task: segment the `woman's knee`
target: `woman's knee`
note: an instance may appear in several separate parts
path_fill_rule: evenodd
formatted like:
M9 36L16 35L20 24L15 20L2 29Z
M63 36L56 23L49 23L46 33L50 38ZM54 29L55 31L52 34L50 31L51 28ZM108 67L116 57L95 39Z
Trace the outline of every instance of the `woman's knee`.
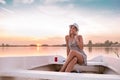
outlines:
M74 56L76 52L73 50L71 50L69 54L70 55Z
M75 53L77 51L73 50L70 50L70 53Z
M73 60L75 62L79 61L78 60L77 57L74 57Z

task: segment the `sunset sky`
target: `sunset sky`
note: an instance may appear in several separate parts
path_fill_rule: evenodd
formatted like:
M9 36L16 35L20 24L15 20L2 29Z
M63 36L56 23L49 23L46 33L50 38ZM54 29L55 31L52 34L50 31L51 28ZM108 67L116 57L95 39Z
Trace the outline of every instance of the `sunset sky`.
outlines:
M68 34L70 24L76 23L78 24L80 29L79 32L83 37L84 41L84 43L88 43L88 39L93 41L93 43L98 42L104 42L105 40L116 41L120 42L120 0L0 0L0 44L4 43L11 44L61 44L65 43L64 36Z

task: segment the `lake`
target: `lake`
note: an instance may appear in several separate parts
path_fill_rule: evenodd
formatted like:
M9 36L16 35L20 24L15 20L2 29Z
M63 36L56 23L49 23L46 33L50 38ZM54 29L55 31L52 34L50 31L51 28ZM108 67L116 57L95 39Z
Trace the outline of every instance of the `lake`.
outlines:
M66 47L0 47L0 57L11 56L35 56L50 55L60 55L66 57ZM114 53L118 53L120 56L120 47L94 47L90 48L88 47L84 47L84 50L88 58L88 60L96 56L102 55L104 56L108 56L117 58L117 55Z

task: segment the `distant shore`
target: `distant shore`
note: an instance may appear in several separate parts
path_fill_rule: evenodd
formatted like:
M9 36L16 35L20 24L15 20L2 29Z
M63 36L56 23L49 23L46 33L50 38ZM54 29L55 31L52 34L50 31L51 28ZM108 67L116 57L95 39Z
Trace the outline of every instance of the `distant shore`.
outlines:
M3 45L5 46L0 45L0 47L66 47L66 45L39 45L41 46L33 45ZM84 47L120 47L120 45L113 45L109 46L103 45L86 45L88 44L84 45Z
M93 43L92 40L89 40L87 44L84 44L85 47L120 47L120 42L114 42L107 40L103 43ZM54 45L44 44L39 45L35 44L24 45L18 44L20 45L15 45L11 44L1 43L0 47L66 47L66 44L58 44Z

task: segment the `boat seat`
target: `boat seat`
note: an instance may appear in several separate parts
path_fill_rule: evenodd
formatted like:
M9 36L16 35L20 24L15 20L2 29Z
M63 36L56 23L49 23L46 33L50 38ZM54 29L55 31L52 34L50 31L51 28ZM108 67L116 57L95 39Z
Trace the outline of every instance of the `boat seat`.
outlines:
M103 62L97 62L93 61L89 61L88 60L87 65L99 65L104 66L107 65Z
M87 72L98 73L102 73L104 69L105 65L106 66L108 65L104 62L98 61L87 61L87 65L82 65L76 64L73 69L73 72ZM54 63L58 65L63 65L65 61L60 63ZM59 70L61 68L59 67L57 70Z
M102 73L104 70L105 63L103 62L98 62L90 61L86 63L88 64L86 65L82 65L76 64L74 67L73 71L80 72L86 72L89 73L87 72L98 73Z

